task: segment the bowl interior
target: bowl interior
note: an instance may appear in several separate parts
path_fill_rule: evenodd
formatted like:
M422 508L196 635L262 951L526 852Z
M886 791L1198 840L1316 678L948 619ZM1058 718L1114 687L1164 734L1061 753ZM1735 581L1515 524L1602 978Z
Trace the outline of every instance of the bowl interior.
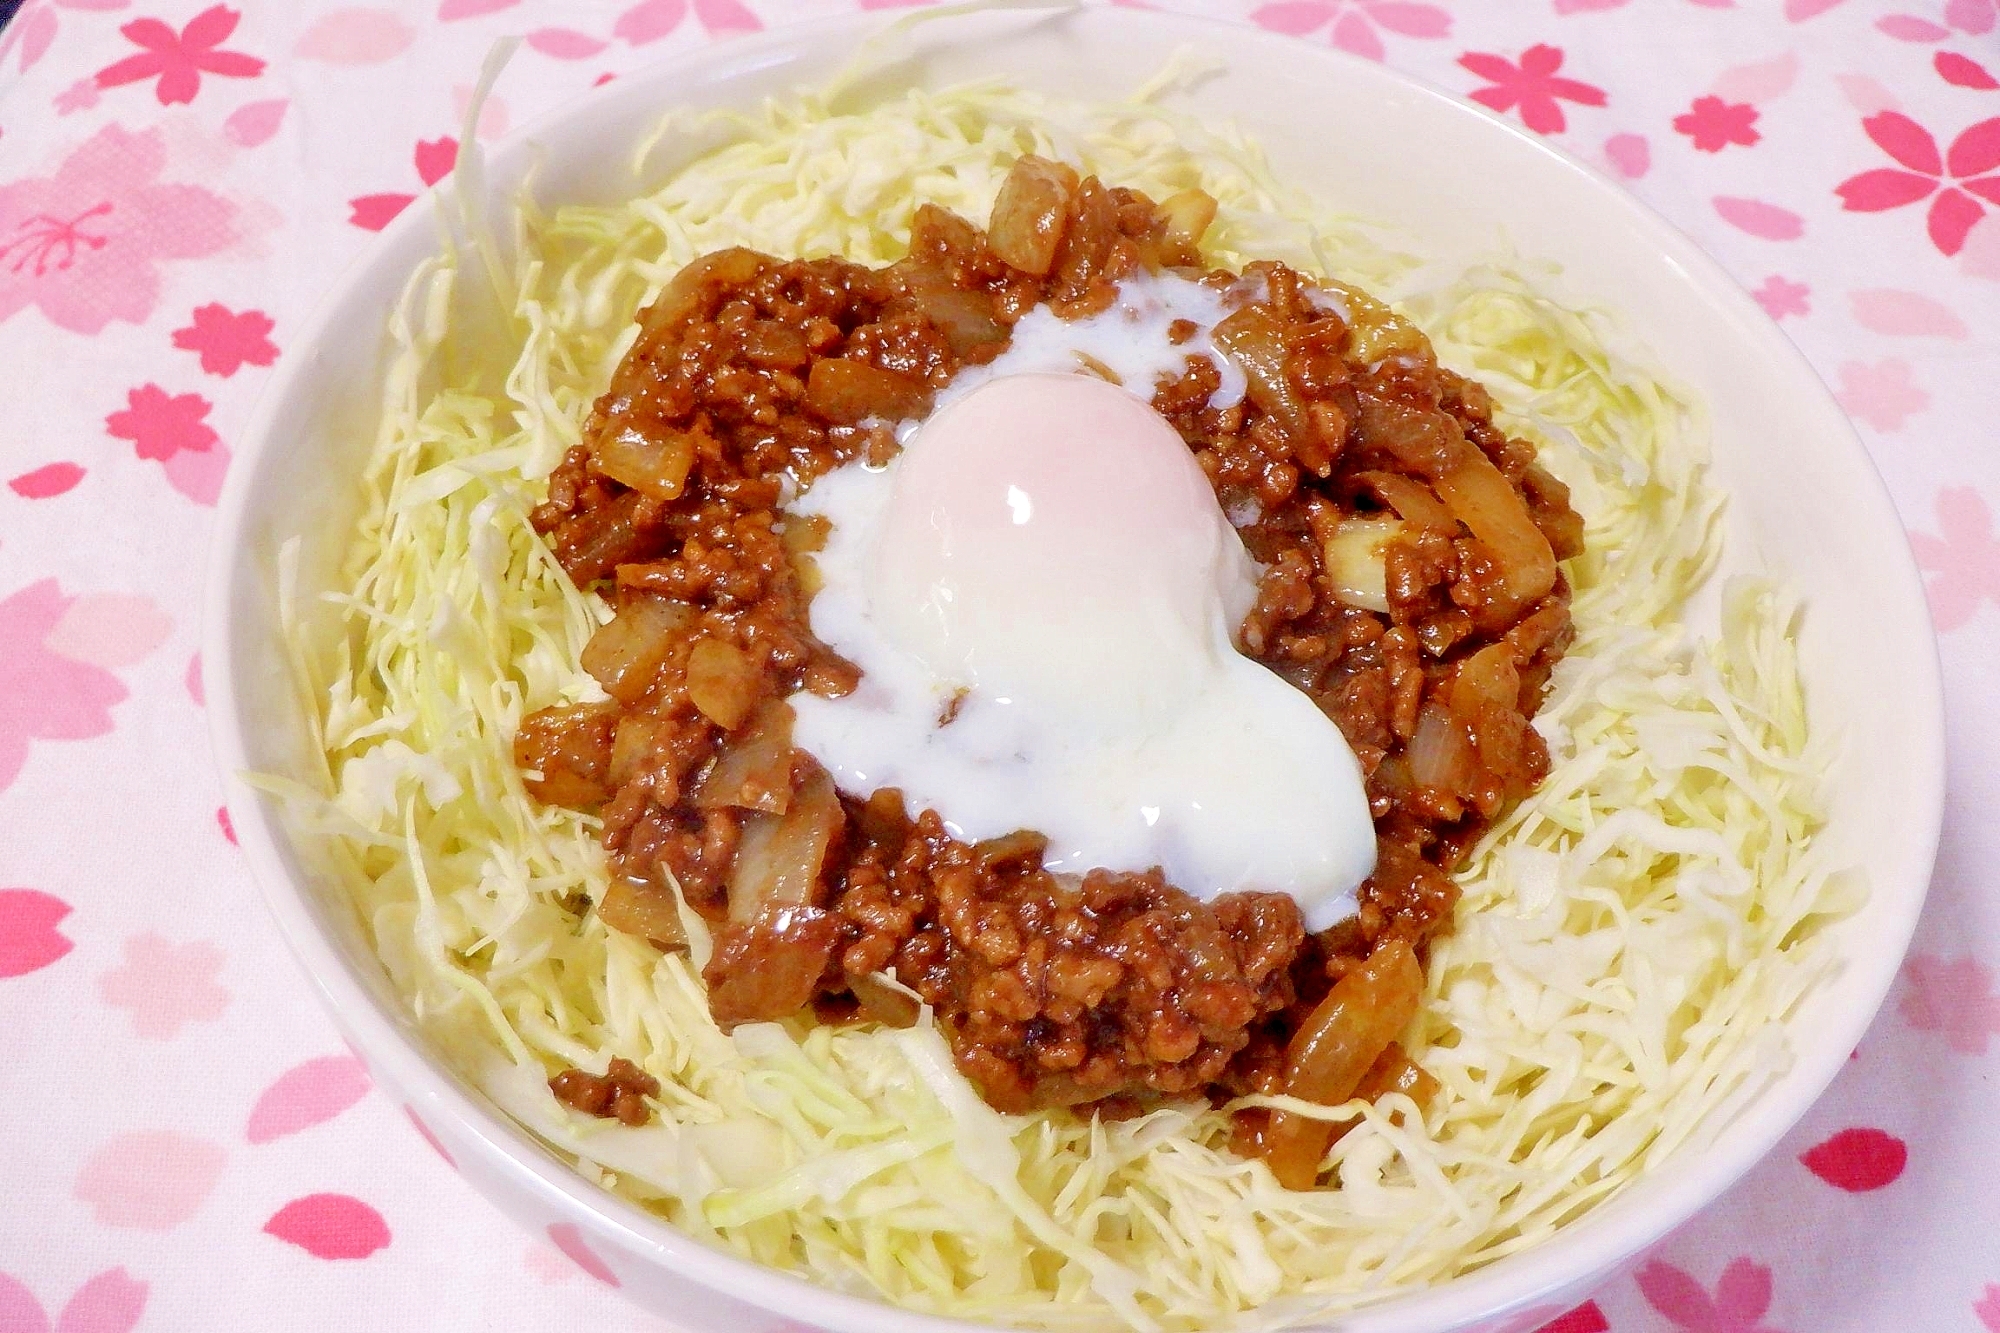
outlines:
M633 152L670 108L742 108L843 74L872 32L856 94L995 77L1074 98L1120 96L1190 49L1216 64L1170 97L1177 104L1241 126L1266 148L1275 171L1336 208L1388 224L1422 257L1471 263L1504 249L1561 265L1558 292L1612 311L1650 356L1709 407L1716 478L1730 497L1723 573L1776 573L1808 607L1799 642L1814 723L1843 741L1825 780L1833 802L1826 854L1866 873L1868 904L1833 930L1843 967L1794 1020L1792 1067L1713 1138L1544 1243L1471 1276L1343 1318L1342 1329L1383 1333L1449 1328L1546 1295L1647 1245L1715 1196L1776 1142L1836 1072L1885 995L1915 922L1934 853L1942 790L1942 726L1933 635L1902 531L1859 441L1810 368L1756 306L1687 239L1611 185L1524 132L1370 63L1243 28L1129 10L985 12L897 27L861 14L769 33L619 79L515 137L488 159L484 207L502 217L529 174L542 205L630 199L721 140L719 131L668 137L633 172ZM349 1035L427 1114L520 1168L554 1208L679 1271L770 1308L844 1330L936 1330L948 1324L820 1290L705 1249L573 1176L436 1064L393 993L318 850L232 776L246 770L305 777L316 769L305 718L278 652L278 549L298 537L300 604L329 583L359 502L348 485L371 446L387 353L384 326L409 273L436 251L448 192L409 210L349 273L266 397L230 478L212 570L206 659L221 676L210 713L236 828L285 934Z

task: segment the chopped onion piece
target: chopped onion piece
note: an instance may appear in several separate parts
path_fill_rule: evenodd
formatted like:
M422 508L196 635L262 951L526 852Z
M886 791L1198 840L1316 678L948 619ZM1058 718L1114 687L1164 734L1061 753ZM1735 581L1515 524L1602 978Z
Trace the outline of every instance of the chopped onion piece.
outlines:
M1382 613L1389 613L1386 571L1386 545L1403 531L1403 522L1394 518L1351 519L1341 521L1334 535L1323 544L1324 569L1335 596L1343 603Z
M748 923L767 907L812 903L823 864L845 819L832 779L816 764L782 815L756 815L745 822L728 889L730 920Z
M652 687L660 669L672 651L674 635L688 618L688 607L659 597L641 596L628 601L611 620L595 632L580 654L580 664L610 696L629 706L638 702Z

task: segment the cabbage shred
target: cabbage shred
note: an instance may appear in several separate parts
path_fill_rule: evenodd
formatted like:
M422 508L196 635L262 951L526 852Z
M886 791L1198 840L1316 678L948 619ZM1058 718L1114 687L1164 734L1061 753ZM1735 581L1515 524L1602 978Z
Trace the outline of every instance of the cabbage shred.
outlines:
M521 212L507 346L483 373L453 337L454 285L488 276L446 256L415 276L391 332L397 344L362 519L321 634L300 623L293 648L328 760L314 791L287 785L293 817L328 837L381 960L440 1051L499 1105L595 1178L697 1236L751 1258L925 1311L1047 1329L1263 1327L1340 1311L1477 1267L1533 1243L1713 1130L1785 1064L1782 1022L1829 965L1812 927L1841 906L1844 885L1811 850L1821 811L1786 601L1764 586L1727 589L1718 634L1698 639L1680 623L1717 558L1719 498L1704 476L1701 424L1686 397L1614 352L1608 322L1538 295L1553 275L1493 268L1434 283L1424 268L1275 180L1253 147L1144 103L1088 107L988 86L909 96L849 115L811 98L737 120L735 140L627 206ZM577 659L608 607L570 584L526 517L636 332L633 316L686 261L724 245L882 265L901 256L915 205L928 200L981 220L1013 158L1032 150L1161 197L1198 185L1221 203L1204 248L1218 265L1271 257L1396 298L1450 364L1491 389L1505 429L1536 441L1586 517L1588 552L1571 565L1577 635L1538 722L1554 761L1542 789L1490 831L1465 870L1455 930L1436 941L1423 1011L1403 1041L1444 1087L1424 1114L1400 1096L1316 1114L1359 1121L1331 1150L1336 1189L1294 1193L1228 1150L1228 1111L1182 1105L1111 1125L1059 1112L1002 1117L956 1071L934 1027L713 1026L699 975L708 936L692 915L689 958L610 932L587 906L605 882L595 819L527 796L510 745L526 712L602 696ZM569 1064L599 1070L619 1054L661 1081L657 1122L637 1130L575 1114L553 1100L545 1079Z

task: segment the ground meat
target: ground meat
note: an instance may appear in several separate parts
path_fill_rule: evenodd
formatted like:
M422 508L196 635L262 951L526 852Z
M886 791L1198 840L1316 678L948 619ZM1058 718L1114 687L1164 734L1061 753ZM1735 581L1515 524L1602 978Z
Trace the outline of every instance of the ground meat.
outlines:
M542 800L600 810L617 893L599 907L608 923L654 938L673 934L672 886L717 927L707 978L712 1012L724 1026L802 1013L908 1022L915 1002L879 978L886 971L933 1007L963 1071L1001 1109L1093 1105L1127 1115L1158 1098L1286 1090L1290 1043L1330 994L1383 946L1418 949L1449 920L1456 892L1448 873L1484 828L1547 771L1547 750L1527 722L1572 632L1559 562L1581 550L1581 523L1530 447L1497 429L1485 390L1439 366L1421 333L1354 291L1326 300L1294 270L1260 262L1241 275L1197 268L1199 200L1153 202L1031 157L1003 185L989 234L931 205L917 210L908 258L877 271L836 259L790 262L736 249L698 259L641 316L642 332L532 518L573 580L602 590L617 612L583 657L611 702L547 710L524 720L515 755ZM1213 336L1251 375L1248 395L1226 410L1207 405L1220 376L1205 357L1159 386L1153 405L1179 431L1264 574L1242 647L1308 695L1344 733L1364 766L1379 858L1355 918L1309 938L1289 897L1239 892L1203 902L1151 873L1050 874L1032 830L973 846L949 837L936 811L907 812L894 790L857 800L790 744L789 694L843 695L859 673L811 635L807 614L819 528L784 515L782 495L857 457L883 462L896 448L885 422L922 414L954 373L999 354L1015 320L1044 300L1064 319L1106 309L1123 277L1164 266L1201 278L1234 309ZM1351 592L1352 523L1379 534L1376 595ZM560 1077L593 1107L637 1100L574 1071Z
M645 1099L659 1096L660 1083L628 1059L614 1056L604 1075L592 1075L576 1067L566 1070L549 1080L550 1090L560 1102L582 1113L604 1118L615 1118L630 1128L647 1124L653 1114Z

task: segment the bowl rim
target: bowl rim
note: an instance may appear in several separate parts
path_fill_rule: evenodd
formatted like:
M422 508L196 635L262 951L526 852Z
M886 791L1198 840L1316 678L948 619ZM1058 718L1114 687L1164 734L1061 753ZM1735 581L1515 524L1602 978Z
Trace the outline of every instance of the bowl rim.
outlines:
M419 230L433 231L456 182L447 179L371 240L328 283L276 373L261 390L219 500L205 571L201 656L212 681L207 700L209 734L234 829L267 912L334 1023L424 1124L443 1121L456 1144L475 1143L491 1169L510 1175L546 1209L686 1279L774 1314L861 1333L938 1333L996 1327L843 1292L704 1243L630 1201L596 1186L454 1076L380 1005L317 921L303 884L286 869L270 802L241 781L248 764L236 668L234 590L252 522L256 478L283 440L283 409L316 375L313 356L366 276ZM1845 984L1867 1000L1845 1042L1820 1041L1792 1071L1794 1094L1778 1109L1755 1102L1682 1174L1647 1211L1593 1212L1493 1265L1329 1318L1370 1333L1450 1327L1512 1313L1631 1259L1721 1197L1776 1146L1819 1100L1881 1008L1902 966L1924 904L1941 832L1946 771L1941 664L1934 632L1914 648L1923 670L1903 688L1902 710L1917 724L1919 766L1905 775L1924 814L1908 842L1922 881L1903 889L1871 952L1846 964L1861 974ZM1686 233L1601 171L1504 117L1409 73L1237 21L1205 15L1028 1L1003 8L1159 26L1196 41L1207 33L1240 48L1308 50L1337 69L1386 79L1447 112L1470 113L1579 179L1579 188L1609 194L1644 240L1680 266L1688 284L1722 305L1767 352L1809 375L1841 430L1823 443L1865 474L1864 504L1902 533L1886 483L1861 439L1803 353L1721 266ZM641 79L670 90L673 73L701 69L712 83L831 39L850 48L905 21L896 10L827 14L675 53L555 104L487 149L493 159L515 154ZM1922 579L1905 539L1893 558L1895 581L1930 625ZM946 22L996 11L980 6L974 12L916 11ZM469 1177L493 1206L485 1180ZM660 113L680 103L668 90Z

